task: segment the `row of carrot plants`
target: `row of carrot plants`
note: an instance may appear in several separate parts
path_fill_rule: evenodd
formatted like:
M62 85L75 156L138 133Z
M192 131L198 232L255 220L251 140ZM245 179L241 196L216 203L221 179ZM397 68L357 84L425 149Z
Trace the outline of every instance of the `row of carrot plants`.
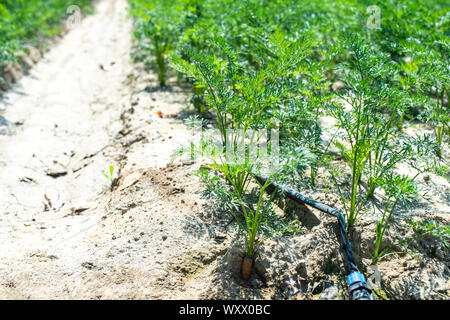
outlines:
M134 19L136 42L135 59L156 69L160 86L166 86L170 75L184 76L193 84L192 104L198 109L201 127L211 113L220 136L219 143L206 134L189 151L209 157L212 169L225 177L228 184L219 186L216 175L204 174L244 231L248 256L253 257L257 246L265 238L260 232L272 198L266 199L263 194L273 181L288 183L294 179L303 179L308 171L308 183L312 188L319 182L321 172L328 172L341 199L348 227L353 227L375 196L385 202L376 230L376 248L372 257L375 264L385 252L381 246L384 233L399 204L406 204L419 196L415 178L426 172L432 172L448 177L444 150L449 131L449 34L450 12L444 1L380 0L376 1L332 0L281 1L259 0L130 0L130 12ZM232 161L224 155L224 146L231 146L234 151L240 149L242 137L252 146L261 142L257 132L276 129L279 141L279 164L275 167L268 165L276 150L268 148L266 161L254 161L245 147L239 161ZM413 122L421 122L433 129L433 134L407 135L403 128ZM352 181L346 184L338 167L331 165L336 158L343 158ZM250 181L255 181L260 187L256 203L246 199L251 187ZM324 128L320 120L325 116L333 118L332 128ZM396 169L401 165L407 165L414 174L402 174ZM257 178L257 174L269 177L263 185ZM324 131L332 132L330 139L324 139ZM339 149L338 153L330 151L333 146Z
M65 19L75 12L71 9L75 6L81 11L88 12L92 12L91 4L92 0L74 0L69 2L65 0L0 0L0 86L2 83L2 75L3 69L7 63L18 59L16 53L19 51L27 51L27 45L41 48L42 44L47 38L59 33L62 31Z

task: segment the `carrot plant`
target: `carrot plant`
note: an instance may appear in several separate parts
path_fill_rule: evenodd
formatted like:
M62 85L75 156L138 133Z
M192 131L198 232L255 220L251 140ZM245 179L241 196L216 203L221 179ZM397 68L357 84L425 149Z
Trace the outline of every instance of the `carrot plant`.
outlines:
M165 86L166 82L168 63L168 56L175 48L183 29L182 19L183 17L181 8L177 7L177 1L173 0L165 1L131 1L130 13L135 17L135 37L139 40L138 47L138 52L136 55L137 60L144 59L150 55L154 55L154 59L150 64L156 69L160 86Z
M294 50L300 54L303 49L300 42L292 43L284 41L281 34L277 33L272 40L279 48L272 48L279 59L268 63L258 71L245 73L242 63L223 38L216 39L213 44L220 55L204 55L188 52L190 63L179 56L173 58L172 63L176 69L194 79L196 84L205 87L208 107L215 112L218 131L216 139L203 135L200 145L201 154L209 159L211 163L208 167L221 173L230 184L229 195L230 203L238 203L240 212L243 216L243 224L239 218L237 210L231 210L241 229L244 230L247 255L252 258L257 246L263 240L258 238L258 232L269 201L264 203L264 192L271 185L272 181L282 175L290 172L305 159L286 158L278 163L278 154L275 145L267 143L267 134L261 132L273 128L270 111L289 97L290 86L283 86L285 71L298 64L306 56L299 54L294 58L292 54ZM252 180L259 184L258 199L254 205L246 201L250 183ZM258 173L262 173L269 178L263 184L254 177ZM270 137L271 143L277 136L273 130ZM253 148L258 145L267 146L262 148Z
M308 123L300 128L303 132L307 131L309 134L304 135L304 142L308 146L310 151L315 155L315 161L311 164L310 177L310 181L315 186L318 167L324 160L324 147L322 144L322 129L319 120L322 115L326 105L330 103L332 97L327 91L327 89L330 85L330 81L325 77L326 70L326 66L323 62L313 61L307 64L308 72L305 72L306 83L307 85L303 88L300 91L305 102L307 112L303 113L308 115Z
M389 248L385 248L384 250L380 250L384 234L399 202L402 203L410 202L414 197L418 196L417 186L413 183L415 182L410 177L393 174L388 174L380 183L386 194L387 198L381 219L376 226L376 243L372 258L372 263L376 264L381 257L383 257Z
M108 173L102 172L103 176L107 179L110 186L111 191L112 190L114 186L115 181L114 174L114 166L110 165L112 166L109 166L109 171Z
M426 172L435 172L439 166L437 143L428 135L416 136L412 137L406 137L402 140L397 141L400 147L399 155L402 159L403 163L408 165L411 169L408 175L396 173L394 170L385 171L383 175L378 178L378 184L384 191L384 208L382 212L381 218L378 222L375 229L376 233L376 238L375 249L372 255L372 263L375 264L383 257L395 253L388 251L397 246L406 243L412 240L412 239L407 239L383 249L381 247L384 234L390 223L393 219L397 208L400 204L406 209L419 195L418 189L415 181L418 176ZM420 235L415 235L414 239L427 233Z
M414 222L410 219L407 219L409 224L412 228L416 234L412 237L403 240L397 243L391 245L381 250L377 240L377 251L373 253L372 258L372 264L374 265L378 263L381 259L393 254L403 253L401 251L392 251L394 248L408 245L412 241L419 238L429 235L434 237L438 239L439 243L445 254L448 254L449 250L450 228L449 226L439 224L434 221L427 220L419 222ZM378 228L382 231L382 226ZM377 234L377 238L378 240L378 232Z
M417 144L421 140L411 140L397 130L395 115L404 114L408 104L409 95L399 90L398 84L392 83L392 79L396 77L397 70L386 55L376 52L366 43L353 37L347 40L348 49L351 54L350 59L340 70L347 89L336 93L338 99L329 107L329 114L335 118L337 126L341 131L342 138L335 142L345 157L351 170L351 183L350 198L342 196L347 214L348 226L353 226L359 217L367 198L373 196L376 189L387 175L394 171L397 165L401 162L405 163L412 159L415 159L418 155L411 151L411 147ZM364 184L366 197L359 196Z
M258 245L271 236L295 229L295 225L289 227L282 223L282 228L264 228L271 230L271 234L265 236L261 235L260 229L265 227L269 218L270 205L277 192L272 192L268 200L264 198L265 192L271 185L273 181L279 180L288 175L299 166L303 165L308 161L308 157L299 157L300 152L285 153L279 163L272 163L276 146L271 142L267 142L267 135L258 133L251 133L246 136L247 139L242 139L242 130L227 132L228 138L233 140L233 144L228 143L228 149L223 148L223 141L219 132L207 131L202 134L198 144L193 144L183 151L196 156L207 158L210 164L204 166L198 173L207 186L205 194L218 199L221 206L232 214L244 236L247 257L254 258ZM251 181L258 185L255 204L252 199ZM266 144L266 146L254 153L253 145ZM268 178L264 183L259 182L258 175L263 175ZM224 184L221 180L223 176L229 184ZM220 175L213 173L217 171Z
M354 37L347 39L346 43L351 55L350 59L343 68L343 77L347 90L338 91L336 94L339 99L329 109L329 113L336 119L337 125L343 132L343 143L336 141L336 145L340 148L346 158L351 170L351 188L349 201L343 197L348 222L348 226L353 226L358 219L364 200L358 199L362 177L368 165L372 164L371 168L377 168L378 152L383 150L392 133L392 123L381 114L382 108L388 105L390 94L390 88L386 87L384 80L390 71L387 59L371 50L366 44ZM373 174L369 176L370 184L376 183L376 178Z

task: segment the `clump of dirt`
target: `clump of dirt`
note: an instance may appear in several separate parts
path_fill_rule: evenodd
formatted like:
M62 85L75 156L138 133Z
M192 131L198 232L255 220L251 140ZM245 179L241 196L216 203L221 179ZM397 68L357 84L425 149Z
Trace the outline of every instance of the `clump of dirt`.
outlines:
M42 56L41 51L37 48L30 45L25 45L25 51L21 51L16 53L17 61L10 62L3 66L0 66L0 96L7 90L15 83L21 79L24 74L27 74L30 69L40 60Z

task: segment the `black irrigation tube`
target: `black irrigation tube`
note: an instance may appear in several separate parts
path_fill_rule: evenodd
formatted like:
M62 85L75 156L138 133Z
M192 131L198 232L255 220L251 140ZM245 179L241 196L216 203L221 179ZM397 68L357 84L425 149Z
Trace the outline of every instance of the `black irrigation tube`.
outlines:
M290 188L280 185L275 182L271 182L272 189L277 188L286 194L289 198L298 203L302 204L306 204L323 212L331 215L337 218L341 237L342 249L347 275L348 287L350 295L353 300L375 300L375 297L371 290L367 284L363 274L359 272L355 262L352 249L351 244L347 236L345 225L345 215L340 211L336 209L309 198ZM262 185L267 181L267 177L256 175L256 177Z

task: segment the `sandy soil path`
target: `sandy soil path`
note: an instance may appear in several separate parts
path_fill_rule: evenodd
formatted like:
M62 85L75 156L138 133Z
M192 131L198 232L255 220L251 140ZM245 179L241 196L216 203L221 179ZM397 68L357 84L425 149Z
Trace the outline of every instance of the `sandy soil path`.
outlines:
M4 135L0 135L0 196L2 207L0 219L0 298L50 297L37 286L24 292L14 284L22 278L32 278L34 266L32 260L37 258L41 261L51 260L57 256L52 251L67 248L70 241L76 241L76 235L85 228L96 223L98 217L76 216L83 209L95 209L96 199L105 191L107 180L102 175L114 162L115 146L111 144L111 139L121 128L120 116L121 102L125 96L123 82L129 69L131 44L131 22L127 19L126 0L112 0L97 2L96 14L87 17L77 25L18 83L0 99L1 116L8 122ZM48 279L40 279L41 284L53 281L52 275L48 273ZM22 264L13 266L20 258ZM74 217L64 217L73 212Z

